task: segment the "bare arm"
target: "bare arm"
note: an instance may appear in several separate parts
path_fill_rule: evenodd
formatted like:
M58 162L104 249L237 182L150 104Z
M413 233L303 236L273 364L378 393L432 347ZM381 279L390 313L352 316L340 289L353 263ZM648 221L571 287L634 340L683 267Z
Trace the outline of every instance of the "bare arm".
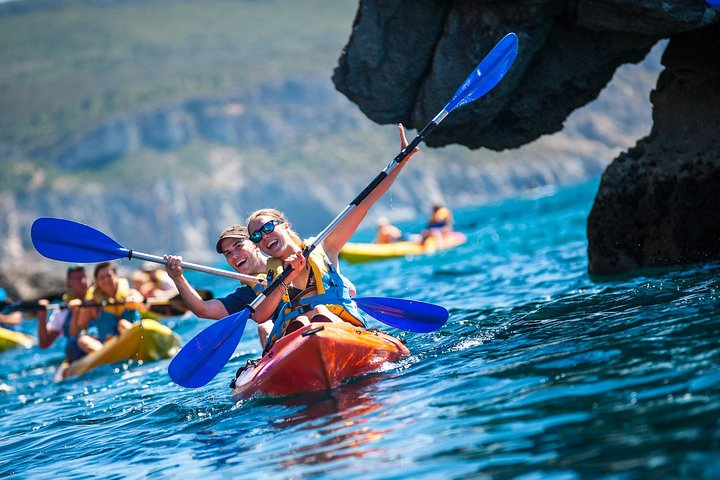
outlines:
M41 349L46 349L50 347L59 336L61 332L52 330L50 331L47 330L47 308L41 308L38 312L38 324L37 328L38 336L38 344ZM43 299L38 302L42 307L47 307L48 301Z
M396 167L377 186L372 192L355 207L350 212L322 242L322 247L334 265L338 265L338 256L340 251L354 233L367 214L369 210L390 188L397 177L412 156L420 150L416 147L413 151L408 154L407 158ZM408 144L403 126L398 124L401 143L401 149L405 148Z
M263 323L271 319L282 299L282 295L286 289L286 285L290 285L295 278L302 272L307 261L300 251L295 254L291 255L286 262L286 265L292 266L293 270L287 277L283 286L277 288L258 305L252 317L257 323Z
M0 314L0 320L2 320L0 323L4 323L4 324L16 326L22 324L22 313L18 312L14 312L9 314Z
M71 321L69 332L71 337L77 337L82 330L86 329L90 322L95 318L99 316L99 308L80 308L82 301L78 300L73 300L67 303L72 313L70 321Z

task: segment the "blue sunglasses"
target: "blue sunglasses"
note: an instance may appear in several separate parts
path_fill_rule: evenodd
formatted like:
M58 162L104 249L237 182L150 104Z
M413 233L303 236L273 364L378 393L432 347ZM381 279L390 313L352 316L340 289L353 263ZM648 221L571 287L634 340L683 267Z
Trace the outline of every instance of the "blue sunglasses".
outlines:
M261 241L263 236L271 233L275 230L275 226L285 223L280 220L275 219L267 222L260 227L260 229L250 234L249 238L253 243L257 244Z

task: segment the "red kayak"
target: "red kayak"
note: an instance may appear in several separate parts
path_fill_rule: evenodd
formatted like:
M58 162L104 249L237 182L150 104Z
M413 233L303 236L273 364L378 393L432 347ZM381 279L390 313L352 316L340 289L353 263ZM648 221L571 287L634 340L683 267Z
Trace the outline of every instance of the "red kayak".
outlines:
M363 375L377 370L386 362L396 361L409 355L409 350L396 338L383 332L364 330L346 323L315 323L303 327L278 340L270 351L254 365L250 365L239 373L231 387L234 401L256 394L276 396L290 396L298 393L331 389L337 387L343 380Z

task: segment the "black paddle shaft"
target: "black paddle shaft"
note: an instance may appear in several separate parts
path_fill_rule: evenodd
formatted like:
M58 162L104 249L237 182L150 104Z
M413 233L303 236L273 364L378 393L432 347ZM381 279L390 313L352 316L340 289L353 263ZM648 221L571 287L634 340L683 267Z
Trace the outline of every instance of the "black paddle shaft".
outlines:
M409 153L413 151L418 146L437 124L434 119L420 131L420 132L406 147L401 150L397 156L393 159L388 167L379 173L374 179L350 204L351 205L357 206L380 184L395 167L405 160Z

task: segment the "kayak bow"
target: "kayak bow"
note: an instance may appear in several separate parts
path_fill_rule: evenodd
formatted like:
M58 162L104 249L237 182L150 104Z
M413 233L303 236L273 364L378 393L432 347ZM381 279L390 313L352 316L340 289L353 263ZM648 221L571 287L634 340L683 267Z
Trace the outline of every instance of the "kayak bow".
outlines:
M409 355L409 351L400 340L383 332L364 330L346 323L313 323L279 339L270 351L255 364L251 363L241 371L231 385L234 401L257 394L275 396L290 396L298 393L333 389L349 378L361 376L379 370L384 363L397 361Z

